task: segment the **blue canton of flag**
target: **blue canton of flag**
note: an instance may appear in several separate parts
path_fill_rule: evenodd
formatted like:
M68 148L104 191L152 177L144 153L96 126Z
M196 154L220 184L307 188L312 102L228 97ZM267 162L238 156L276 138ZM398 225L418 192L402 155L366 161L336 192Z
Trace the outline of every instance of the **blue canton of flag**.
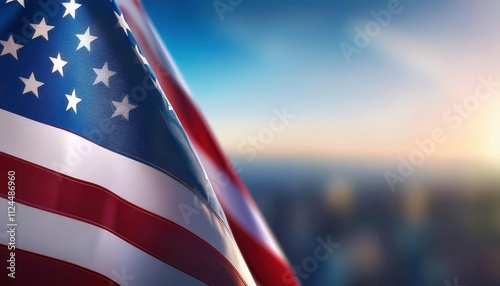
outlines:
M213 207L221 218L225 219L219 205L175 114L162 94L156 79L142 54L115 2L97 1L82 1L80 5L73 0L60 6L59 2L49 1L10 0L0 4L0 43L2 50L0 58L0 108L33 120L72 132L108 149L151 166L176 178L188 185Z

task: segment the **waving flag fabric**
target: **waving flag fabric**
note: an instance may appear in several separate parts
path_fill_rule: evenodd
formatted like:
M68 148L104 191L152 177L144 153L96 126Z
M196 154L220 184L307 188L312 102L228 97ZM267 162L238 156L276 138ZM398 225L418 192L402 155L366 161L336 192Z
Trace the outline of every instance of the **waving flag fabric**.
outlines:
M117 5L112 1L7 0L0 3L0 233L9 235L0 235L0 255L4 261L15 252L14 268L0 267L0 285L256 285L230 229L228 222L205 172L171 105L167 101L151 68ZM196 215L186 216L186 210L196 210ZM7 189L12 183L16 183L14 190Z
M251 196L238 176L233 170L211 132L207 124L190 97L186 87L171 57L159 38L155 29L139 0L120 0L118 1L133 32L152 68L158 77L159 82L178 115L201 160L229 222L237 242L252 273L257 281L263 285L295 285L299 284L261 214Z

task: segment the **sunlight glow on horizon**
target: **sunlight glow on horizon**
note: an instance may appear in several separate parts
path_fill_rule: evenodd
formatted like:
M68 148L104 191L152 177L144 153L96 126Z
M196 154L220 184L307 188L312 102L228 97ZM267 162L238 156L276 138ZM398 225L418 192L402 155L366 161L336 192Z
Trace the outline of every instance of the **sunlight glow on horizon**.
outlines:
M383 9L388 1L367 2L366 7L330 2L295 3L287 1L271 2L263 6L256 2L245 2L239 6L221 23L210 6L188 0L179 11L171 4L168 8L189 14L187 27L172 26L173 20L165 16L168 26L158 22L159 29L188 84L193 92L193 96L208 120L224 149L233 156L247 156L251 139L267 128L273 116L272 110L286 107L298 116L289 126L272 135L273 139L254 150L262 157L295 157L360 159L394 161L415 149L415 140L427 139L435 128L442 128L449 139L437 147L428 161L469 160L483 162L500 162L500 139L497 114L500 107L500 94L497 90L489 99L480 102L477 108L464 119L459 129L449 129L453 124L442 119L444 113L475 93L479 77L487 78L491 73L500 81L500 37L495 29L500 23L496 13L500 7L496 2L445 1L437 6L433 1L405 2L404 10L399 15L393 15L390 23L358 54L353 54L353 61L348 64L338 46L341 41L352 43L355 34L353 26L361 27L373 19L369 11ZM166 3L156 1L156 5L167 7ZM273 11L280 11L280 17L276 17Z

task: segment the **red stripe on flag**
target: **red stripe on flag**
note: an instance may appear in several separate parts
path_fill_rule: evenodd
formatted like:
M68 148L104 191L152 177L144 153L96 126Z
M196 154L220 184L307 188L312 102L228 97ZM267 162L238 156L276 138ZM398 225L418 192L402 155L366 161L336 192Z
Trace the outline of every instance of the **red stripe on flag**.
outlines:
M245 285L240 275L224 256L207 243L182 227L143 209L133 205L117 196L108 190L96 185L69 177L0 152L0 173L6 173L10 170L14 170L18 174L16 182L16 201L31 206L76 219L98 226L111 232L139 248L178 269L210 285ZM7 188L1 188L0 197L7 197ZM7 185L6 176L0 180L2 184ZM23 174L29 174L29 178L22 178Z
M6 276L11 272L5 267L0 267L0 285L17 285L21 286L30 285L70 285L78 286L97 285L108 286L119 285L112 280L100 274L74 264L19 249L15 249L15 279ZM4 261L10 257L11 251L4 245L0 245L0 256L5 266L9 263Z

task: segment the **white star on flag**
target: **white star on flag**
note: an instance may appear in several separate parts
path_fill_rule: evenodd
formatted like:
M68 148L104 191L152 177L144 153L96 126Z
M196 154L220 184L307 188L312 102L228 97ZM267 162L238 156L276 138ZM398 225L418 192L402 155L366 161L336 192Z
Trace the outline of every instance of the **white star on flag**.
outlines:
M121 15L119 15L115 12L114 12L117 19L118 20L117 27L121 27L124 31L127 36L128 34L128 30L130 30L130 28L124 18L123 12Z
M131 110L135 109L138 105L133 105L129 103L128 96L129 95L125 95L125 96L121 102L116 101L112 101L112 103L115 107L116 109L111 118L113 118L122 115L128 122L129 118L129 114Z
M16 1L23 7L25 7L24 0L7 0L6 3L7 3L11 2Z
M83 47L84 47L89 51L91 51L91 47L90 46L91 42L99 38L90 34L90 28L88 27L84 34L76 34L76 35L80 41L80 42L76 50L78 50Z
M64 14L63 17L63 18L67 16L68 14L72 16L73 19L75 19L76 15L75 17L76 10L82 5L74 2L76 1L74 0L70 0L70 2L64 3L62 3L66 9Z
M97 76L95 81L94 81L93 85L95 85L100 82L101 82L107 87L109 87L109 79L110 77L115 75L117 73L108 69L108 64L106 61L104 65L101 69L95 68L93 68L93 69Z
M23 94L25 94L29 92L32 92L37 98L39 97L38 92L38 88L43 85L45 84L42 82L37 81L35 77L33 72L32 72L29 78L18 77L22 80L21 81L25 84L25 87L23 91Z
M61 57L60 53L58 53L57 58L49 57L52 62L53 62L53 66L52 73L53 73L57 71L62 75L60 76L64 76L63 69L63 68L67 63L67 62L61 59Z
M43 17L39 24L30 24L35 30L32 39L34 39L40 36L42 36L47 40L49 40L48 36L48 32L54 28L56 26L51 26L46 24L46 21Z
M173 107L172 106L168 100L162 88L161 87L159 82L157 78L153 81L153 82L158 91L161 93L162 97L162 98L166 103L168 107L169 110L173 111Z
M138 45L135 45L135 46L134 50L140 59L143 65L149 65L148 61L147 60L142 54L139 50Z
M23 45L17 44L15 43L12 34L7 41L4 41L0 40L0 44L3 45L3 49L0 55L1 56L8 54L11 54L16 60L18 59L17 52L19 49L23 47Z
M83 100L77 97L76 96L76 92L74 88L71 95L64 95L67 97L68 103L66 110L67 112L69 109L73 109L76 115L77 111L77 104Z

